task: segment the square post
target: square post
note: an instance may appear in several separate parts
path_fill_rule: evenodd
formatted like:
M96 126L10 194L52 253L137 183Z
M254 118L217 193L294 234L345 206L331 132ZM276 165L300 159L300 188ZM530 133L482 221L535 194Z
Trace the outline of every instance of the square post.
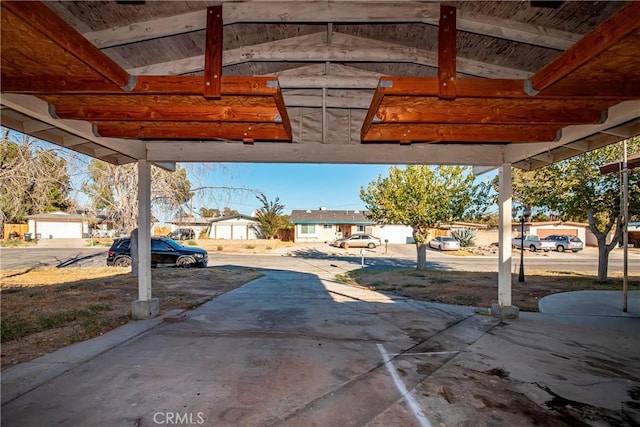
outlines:
M151 198L151 164L145 160L138 160L138 234L137 238L138 248L138 300L132 302L132 317L135 319L142 319L154 317L159 314L159 299L151 297L152 293L151 268L151 232L150 228L151 220L150 204Z
M512 207L512 189L511 164L505 163L499 168L499 255L498 278L498 303L492 305L491 309L492 315L501 319L518 318L518 308L511 305L511 280L511 262L512 258L511 239Z

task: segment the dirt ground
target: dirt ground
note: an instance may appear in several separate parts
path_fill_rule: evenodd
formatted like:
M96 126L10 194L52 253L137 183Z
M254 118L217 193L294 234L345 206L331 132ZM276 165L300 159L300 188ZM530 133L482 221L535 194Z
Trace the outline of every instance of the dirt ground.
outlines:
M366 270L356 270L339 276L338 279L347 284L365 287L372 290L388 292L421 300L426 300L450 304L487 308L497 301L497 273L448 271L404 269L400 270L378 271L368 269ZM544 296L556 293L580 290L622 290L622 278L612 278L606 283L596 283L596 276L573 272L532 271L527 273L524 283L518 283L516 274L512 277L512 303L523 311L538 312L538 301ZM640 289L640 278L634 277L629 280L630 289L635 290Z
M76 342L95 337L130 321L131 303L137 297L137 279L131 276L129 268L104 267L100 268L45 268L27 272L17 271L1 271L1 368L28 361ZM153 294L161 300L160 313L173 309L190 309L238 287L261 275L252 269L238 270L226 270L217 268L193 269L160 268L152 270Z

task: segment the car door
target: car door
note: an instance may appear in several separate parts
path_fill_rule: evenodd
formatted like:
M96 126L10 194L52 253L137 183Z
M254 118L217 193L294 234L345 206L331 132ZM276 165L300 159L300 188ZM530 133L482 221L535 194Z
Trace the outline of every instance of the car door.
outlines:
M152 240L151 249L152 255L151 257L152 261L152 265L160 266L163 265L175 265L178 255L174 249L162 240Z
M360 238L362 237L359 235L353 235L349 237L348 241L348 245L351 247L360 247L362 243Z

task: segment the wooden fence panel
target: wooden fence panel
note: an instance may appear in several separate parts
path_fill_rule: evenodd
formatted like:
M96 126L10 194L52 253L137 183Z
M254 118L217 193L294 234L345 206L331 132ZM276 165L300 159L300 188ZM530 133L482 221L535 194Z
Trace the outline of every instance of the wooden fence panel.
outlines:
M9 239L11 235L16 234L16 238L24 239L24 234L29 232L28 224L4 224L3 231L3 237L5 240ZM32 237L35 238L35 236Z

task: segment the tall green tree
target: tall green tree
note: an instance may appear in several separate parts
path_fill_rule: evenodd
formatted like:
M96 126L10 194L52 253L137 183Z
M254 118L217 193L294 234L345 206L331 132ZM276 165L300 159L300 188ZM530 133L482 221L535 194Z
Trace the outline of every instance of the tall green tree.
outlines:
M1 214L0 223L24 222L28 215L61 210L65 211L73 204L70 200L70 179L66 160L58 155L55 150L47 148L36 139L30 136L21 134L2 128L2 137L0 141L0 194L0 208Z
M138 177L136 164L124 165L114 165L97 160L93 160L89 165L89 180L83 185L83 190L89 197L95 210L109 216L115 221L118 228L123 228L130 232L137 227L138 213ZM181 206L191 200L190 183L184 168L177 166L175 172L170 172L153 166L151 170L151 203L152 215L171 214L180 210Z
M523 204L535 207L563 220L586 221L598 242L598 282L606 281L608 276L608 258L610 253L620 241L622 232L621 195L622 174L614 173L602 176L599 171L599 167L611 162L619 161L621 156L620 145L610 145L537 170L528 172L515 170L513 179L514 199ZM629 170L629 210L631 219L640 219L640 170ZM628 150L630 154L640 152L640 138L636 137L628 141ZM612 238L607 241L612 232Z
M200 215L204 218L213 218L220 217L220 210L215 208L211 208L201 207L199 210Z
M360 188L360 196L369 211L369 218L381 224L404 224L412 227L417 253L417 270L426 269L426 250L428 243L429 229L435 227L438 223L466 218L474 207L474 201L483 199L478 195L482 190L479 186L474 184L474 177L468 168L457 166L439 166L435 168L424 166L415 166L411 165L403 169L394 166L389 169L389 176L384 178L380 176L365 188Z
M283 211L285 206L281 204L278 197L270 202L264 194L259 194L255 197L260 201L262 205L256 212L255 216L260 225L263 237L267 239L272 239L277 232L282 228L286 227L289 221L287 216L283 215Z

